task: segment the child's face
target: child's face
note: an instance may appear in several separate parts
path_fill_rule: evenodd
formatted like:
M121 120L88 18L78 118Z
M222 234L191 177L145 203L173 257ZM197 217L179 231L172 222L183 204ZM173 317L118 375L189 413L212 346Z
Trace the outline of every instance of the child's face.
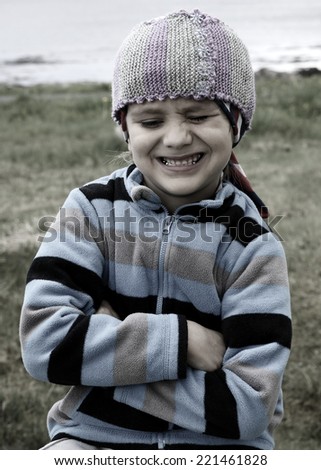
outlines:
M213 197L220 180L222 171L228 163L232 149L232 134L231 127L226 117L214 101L207 100L199 101L191 99L180 98L173 100L158 101L129 105L126 120L129 137L129 149L131 150L134 162L144 176L145 184L158 194L164 204L171 211L182 205L200 201L200 200Z

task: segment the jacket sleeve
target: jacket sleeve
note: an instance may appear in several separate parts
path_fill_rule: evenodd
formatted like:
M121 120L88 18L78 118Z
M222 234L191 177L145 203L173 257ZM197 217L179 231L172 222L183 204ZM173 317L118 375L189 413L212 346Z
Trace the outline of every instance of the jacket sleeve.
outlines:
M188 368L187 377L181 380L128 387L116 387L114 399L169 421L183 428L202 433L233 439L249 439L259 436L273 422L274 426L282 417L281 385L290 350L291 338L290 298L285 257L281 243L270 233L262 236L253 241L236 257L232 268L225 266L225 287L221 302L222 330L227 349L220 369L210 373Z
M106 314L96 313L104 296L104 280L108 275L104 239L105 234L100 226L99 218L93 205L80 190L74 190L69 196L47 233L31 266L28 273L20 325L20 334L23 362L28 372L37 379L66 385L115 386L177 379L186 375L186 360L187 328L185 318L177 315L157 316L138 312L129 316L123 321Z

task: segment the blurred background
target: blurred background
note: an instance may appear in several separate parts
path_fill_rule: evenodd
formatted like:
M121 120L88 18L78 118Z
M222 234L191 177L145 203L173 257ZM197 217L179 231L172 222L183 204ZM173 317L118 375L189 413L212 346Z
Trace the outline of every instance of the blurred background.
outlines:
M248 46L256 74L257 106L252 129L243 139L236 152L254 187L270 209L270 223L281 237L287 256L292 296L293 324L293 349L284 380L285 417L276 434L276 449L321 449L321 313L320 180L321 110L321 0L270 0L264 3L253 0L164 0L157 2L136 0L0 0L0 326L0 449L37 449L47 442L46 415L52 404L66 392L64 387L38 382L29 377L23 368L18 334L20 313L27 271L50 220L56 213L71 189L110 172L125 163L118 155L126 148L110 116L111 95L110 90L114 56L122 40L137 22L176 10L197 8L223 20L235 30Z
M49 82L77 82L81 80L110 81L115 52L128 31L138 22L182 8L188 10L197 8L221 19L235 29L248 46L255 69L266 68L282 71L291 71L301 68L321 67L321 5L319 0L270 0L266 2L253 0L165 0L159 2L147 2L143 0L118 0L114 2L107 0L0 0L0 80L27 84Z

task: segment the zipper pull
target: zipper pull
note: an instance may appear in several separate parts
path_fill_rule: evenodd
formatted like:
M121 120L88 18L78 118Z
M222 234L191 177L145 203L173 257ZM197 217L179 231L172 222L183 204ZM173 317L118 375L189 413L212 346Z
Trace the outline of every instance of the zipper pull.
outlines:
M172 225L174 221L174 216L170 216L165 219L164 224L162 231L163 234L168 235L170 231Z
M166 445L165 439L163 435L164 434L159 434L158 439L158 449L160 450L165 449L165 445Z

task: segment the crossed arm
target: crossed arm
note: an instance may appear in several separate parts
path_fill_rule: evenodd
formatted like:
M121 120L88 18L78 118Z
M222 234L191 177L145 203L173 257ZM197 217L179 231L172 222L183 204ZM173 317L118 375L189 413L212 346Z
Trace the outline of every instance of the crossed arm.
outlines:
M113 399L154 416L157 402L170 403L169 409L175 409L175 416L169 416L165 406L158 409L160 418L187 429L225 437L246 437L260 435L271 421L277 406L284 369L288 359L290 342L290 307L285 264L278 243L271 239L266 243L259 239L250 244L244 256L235 257L235 267L222 302L223 321L222 327L225 343L221 334L174 314L160 315L137 313L127 316L123 322L105 301L102 305L104 258L96 244L85 238L80 246L73 242L73 234L65 230L66 243L43 243L29 273L21 324L23 358L27 369L35 378L68 385L81 385L116 388ZM186 322L187 326L187 356L183 361L178 349L186 345ZM180 367L186 365L186 379L181 380ZM192 412L195 416L194 420L188 419ZM83 263L78 264L79 252Z
M187 322L188 334L187 365L193 368L207 372L211 372L217 369L221 366L223 357L226 349L222 334L202 326L195 322L189 320ZM97 312L110 315L116 318L119 318L116 312L107 301L103 301Z

